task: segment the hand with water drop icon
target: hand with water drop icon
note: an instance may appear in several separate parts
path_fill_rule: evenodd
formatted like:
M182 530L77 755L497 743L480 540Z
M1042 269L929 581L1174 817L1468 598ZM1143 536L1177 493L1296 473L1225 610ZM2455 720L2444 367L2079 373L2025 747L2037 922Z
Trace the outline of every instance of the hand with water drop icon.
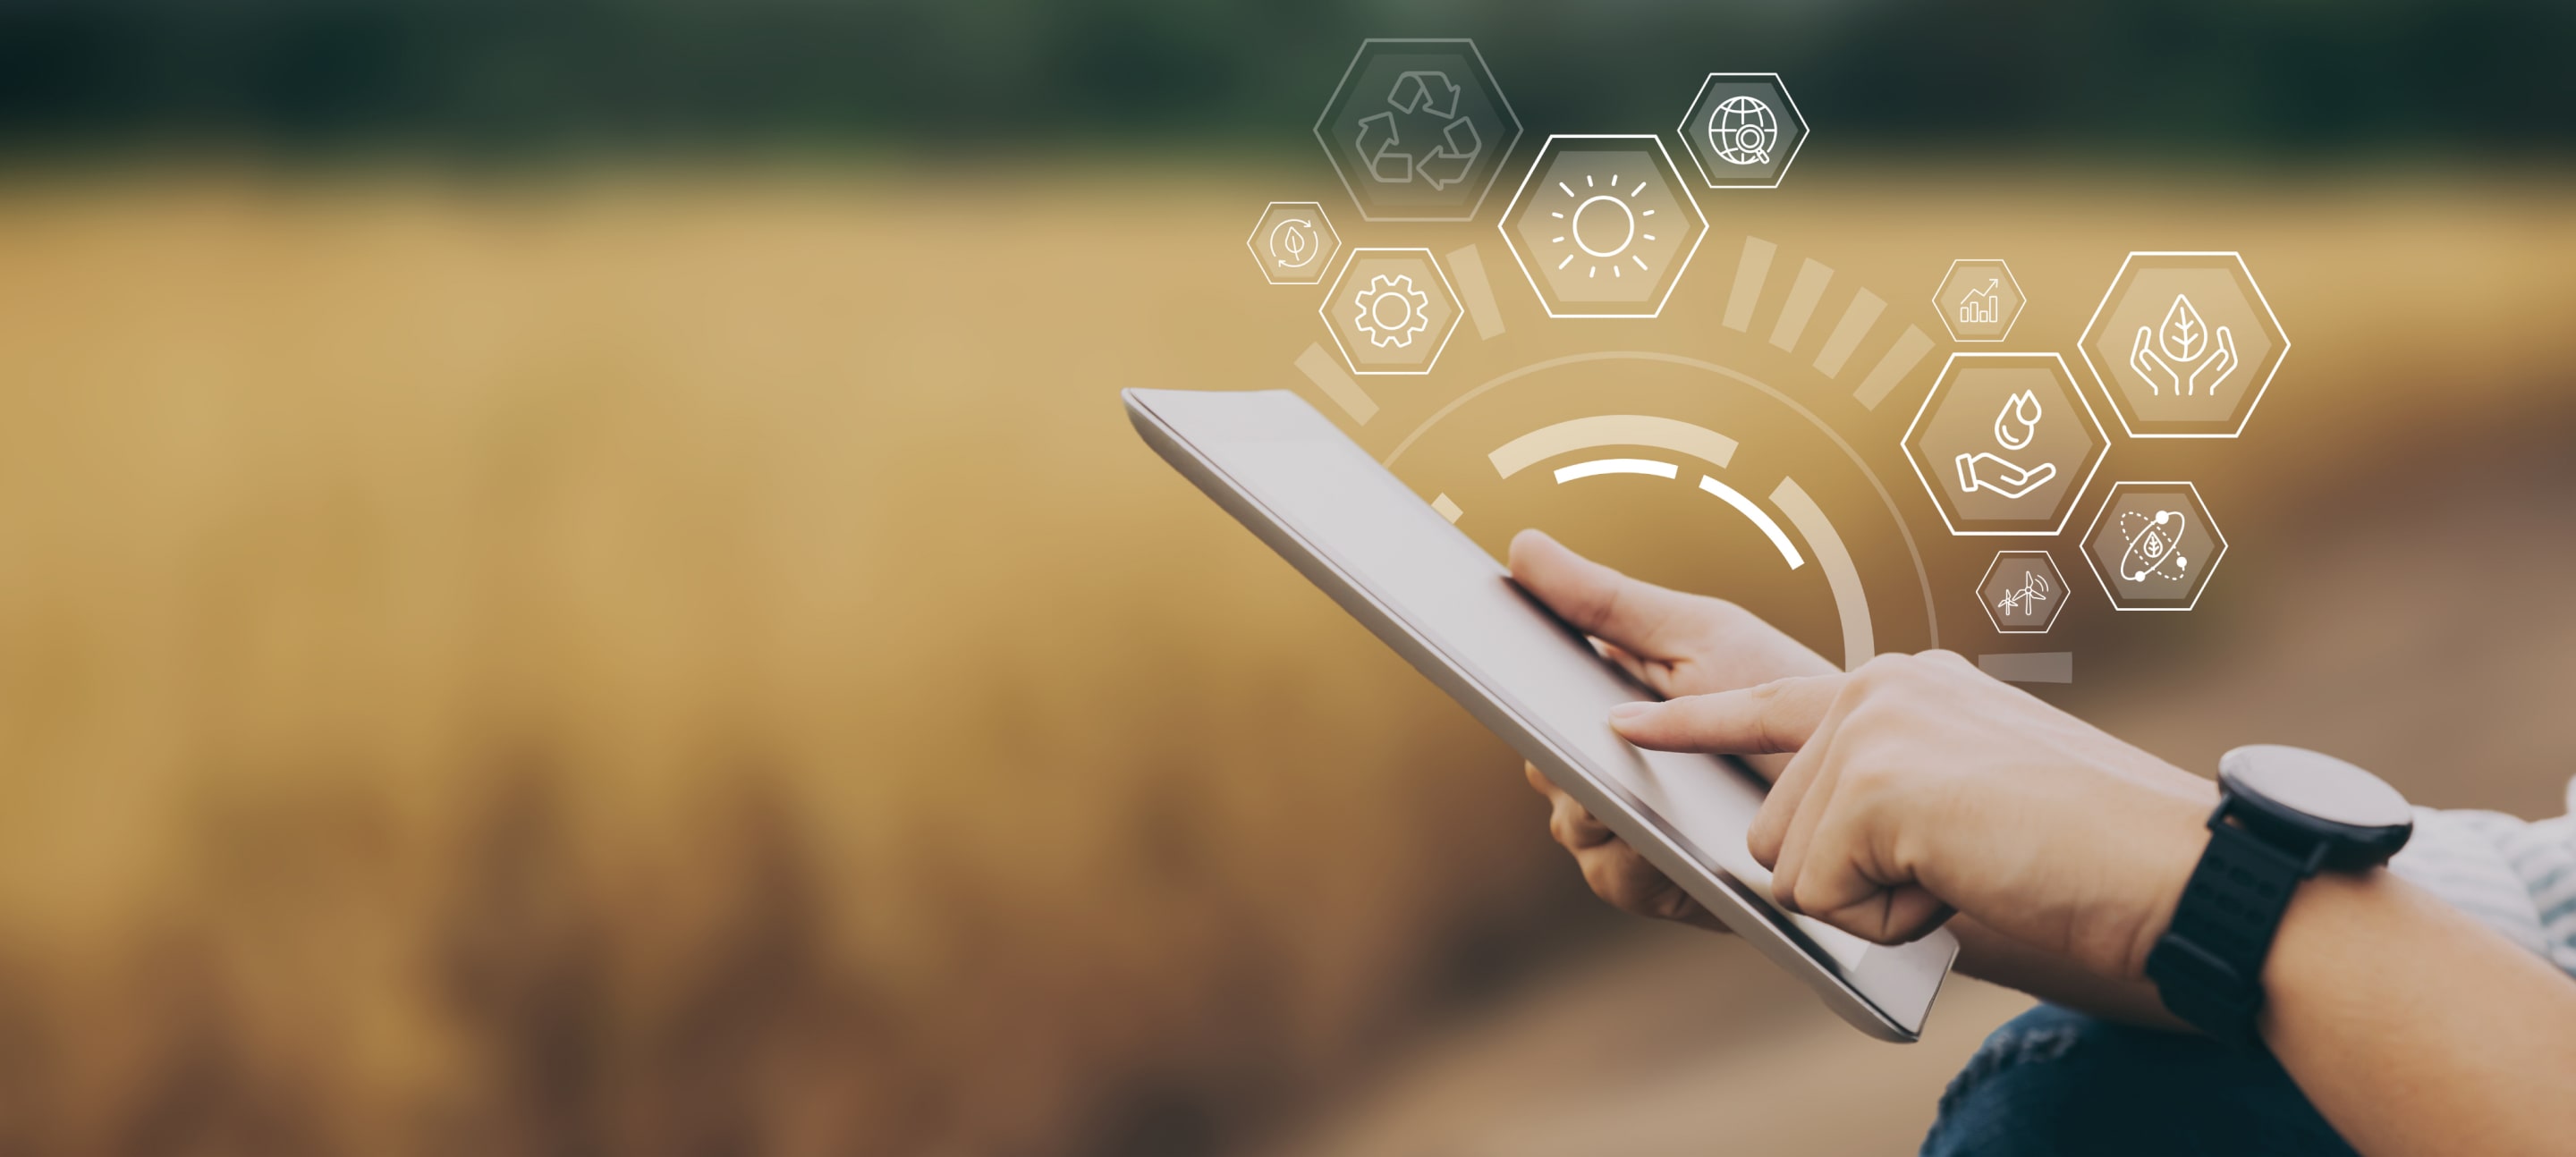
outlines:
M1983 488L2009 499L2020 499L2056 476L2056 464L2044 461L2028 469L1989 451L1957 454L1955 461L1962 490L1970 492ZM2023 390L2007 398L1996 416L1991 430L2003 449L2019 451L2028 447L2036 436L2038 425L2044 414L2034 390Z
M2129 365L2148 381L2153 395L2162 396L2169 388L2174 396L2197 394L2205 384L2208 393L2214 396L2220 383L2237 367L2238 359L2230 327L2217 327L2214 337L2187 295L2177 295L2161 324L2153 330L2143 326L2137 330Z

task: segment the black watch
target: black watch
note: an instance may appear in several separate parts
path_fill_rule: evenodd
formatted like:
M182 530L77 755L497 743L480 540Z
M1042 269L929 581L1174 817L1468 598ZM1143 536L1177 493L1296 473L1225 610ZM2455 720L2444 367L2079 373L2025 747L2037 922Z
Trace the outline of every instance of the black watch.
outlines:
M2412 810L2396 789L2359 767L2320 753L2288 746L2258 745L2231 749L2220 761L2221 802L2206 823L2212 836L2144 970L2170 1012L2219 1040L2259 1048L2255 1018L2264 998L2260 977L2275 931L2298 885L2319 870L2357 872L2383 864L2406 843L2412 832Z

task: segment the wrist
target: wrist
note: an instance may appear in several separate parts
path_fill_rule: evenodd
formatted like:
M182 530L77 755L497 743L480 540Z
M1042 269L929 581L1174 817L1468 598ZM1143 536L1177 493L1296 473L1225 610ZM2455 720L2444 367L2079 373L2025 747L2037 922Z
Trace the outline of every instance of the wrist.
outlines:
M2412 815L2402 796L2364 770L2306 749L2261 745L2232 749L2221 762L2221 800L2206 822L2208 837L2164 929L2145 959L2144 970L2171 1011L2223 1042L2259 1047L2276 947L2296 905L2333 912L2342 897L2366 893L2387 879L2378 869L2412 834Z
M2283 1003L2274 996L2301 988L2300 977L2323 967L2332 968L2350 953L2353 944L2377 941L2391 927L2405 927L2404 922L2387 918L2391 907L2405 905L2412 898L2397 876L2383 868L2355 874L2322 874L2303 882L2284 912L2260 978L2266 998L2257 1018L2258 1031L2269 1040Z
M2218 801L2214 785L2192 777L2199 790L2178 794L2153 810L2153 820L2142 834L2137 874L2142 883L2141 900L2119 967L2112 975L2121 980L2145 982L2147 957L2170 928L2192 877L2212 838L2206 819Z

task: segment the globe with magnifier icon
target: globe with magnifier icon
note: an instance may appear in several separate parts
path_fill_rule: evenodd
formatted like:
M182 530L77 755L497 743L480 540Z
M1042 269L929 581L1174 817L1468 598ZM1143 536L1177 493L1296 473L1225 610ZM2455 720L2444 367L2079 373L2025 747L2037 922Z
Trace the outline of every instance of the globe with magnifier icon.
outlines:
M1737 95L1720 102L1712 112L1708 129L1711 144L1720 158L1735 165L1767 165L1778 139L1778 121L1769 106L1753 96Z

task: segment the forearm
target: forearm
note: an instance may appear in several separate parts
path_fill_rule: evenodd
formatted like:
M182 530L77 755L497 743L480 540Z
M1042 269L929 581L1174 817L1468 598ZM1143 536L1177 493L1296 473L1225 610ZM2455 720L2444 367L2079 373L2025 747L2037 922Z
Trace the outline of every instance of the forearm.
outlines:
M2576 1134L2576 982L2403 880L2381 870L2362 877L2322 876L2303 885L2284 918L2264 971L2263 1037L2314 1104L2358 1150L2370 1154L2567 1152Z
M2151 1028L2191 1032L2187 1025L2166 1011L2153 985L2145 981L2123 981L2101 975L2060 956L2013 941L1962 914L1947 924L1962 945L1956 968L1980 980L2021 991L2050 1002L2106 1019Z

